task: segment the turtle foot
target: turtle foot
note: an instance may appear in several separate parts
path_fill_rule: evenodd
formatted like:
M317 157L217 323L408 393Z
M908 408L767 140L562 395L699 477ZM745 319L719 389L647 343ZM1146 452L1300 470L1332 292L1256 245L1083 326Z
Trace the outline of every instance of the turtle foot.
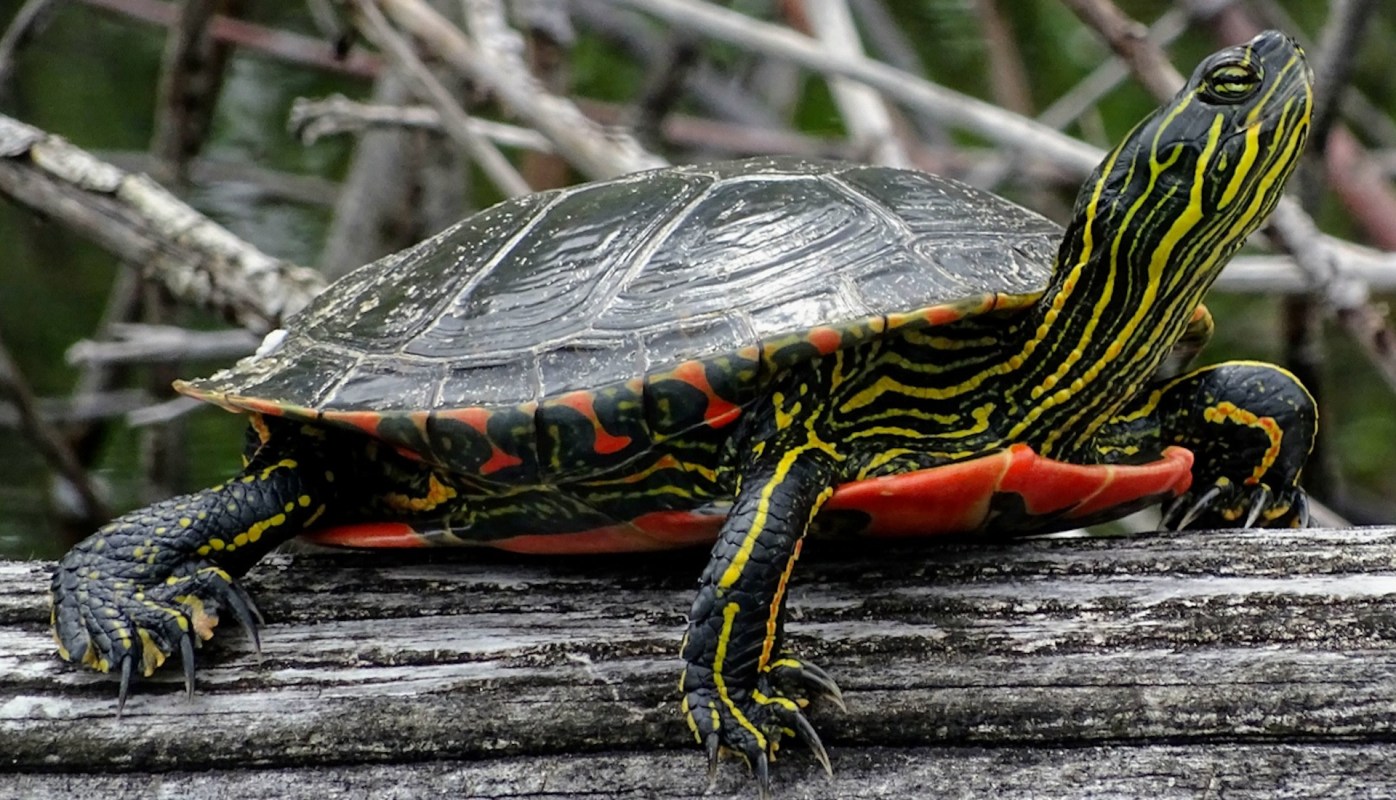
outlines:
M1169 530L1268 527L1308 527L1309 511L1307 496L1301 487L1291 485L1277 491L1263 483L1234 483L1224 477L1209 485L1197 485L1167 504L1163 516L1162 527Z
M98 536L75 546L59 563L52 580L52 628L62 658L104 672L116 671L120 673L118 715L124 707L134 671L148 677L177 649L182 659L187 693L192 694L194 687L194 647L211 636L224 608L246 629L259 650L257 627L262 618L249 597L225 570L203 559L167 565L156 559L119 558L110 556Z
M803 708L813 699L825 699L837 706L842 711L847 711L841 690L827 672L817 666L801 660L785 652L781 657L768 665L765 677L772 689L779 694L793 699Z
M788 655L770 664L761 674L754 690L736 689L719 685L702 686L687 693L683 703L686 718L697 739L707 750L709 784L715 780L718 762L723 751L733 753L746 762L758 784L758 790L763 800L771 797L770 763L774 760L783 738L792 737L803 740L827 774L832 776L832 766L826 749L804 712L812 697L826 697L843 709L844 705L839 688L823 670Z

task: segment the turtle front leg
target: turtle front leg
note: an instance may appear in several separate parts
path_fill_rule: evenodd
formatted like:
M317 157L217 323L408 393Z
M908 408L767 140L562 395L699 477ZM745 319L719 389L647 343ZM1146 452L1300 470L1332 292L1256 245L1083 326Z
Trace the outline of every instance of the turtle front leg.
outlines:
M322 452L324 431L287 425L280 439L254 419L263 442L240 475L220 485L134 511L107 524L62 556L51 582L52 625L62 658L104 672L120 672L119 706L124 706L133 670L148 676L177 650L181 653L188 691L193 690L195 640L211 639L221 611L228 611L256 640L257 610L234 579L281 542L303 531L335 505L335 479Z
M791 430L756 445L751 465L741 473L739 490L704 573L691 612L681 654L686 663L681 682L683 712L699 743L707 749L711 780L721 751L733 751L750 765L764 798L770 794L769 762L784 734L791 731L805 740L827 772L831 770L827 753L802 710L812 696L825 695L842 704L836 684L821 670L800 660L783 649L785 594L807 527L825 500L832 494L836 456L806 426L796 423L801 433Z
M1293 374L1275 365L1260 362L1236 361L1200 368L1159 384L1140 404L1113 424L1118 442L1130 438L1119 434L1144 425L1155 429L1163 444L1187 447L1195 456L1192 487L1165 507L1163 525L1169 529L1269 526L1304 527L1308 520L1307 496L1300 485L1301 473L1313 446L1318 415L1313 398Z

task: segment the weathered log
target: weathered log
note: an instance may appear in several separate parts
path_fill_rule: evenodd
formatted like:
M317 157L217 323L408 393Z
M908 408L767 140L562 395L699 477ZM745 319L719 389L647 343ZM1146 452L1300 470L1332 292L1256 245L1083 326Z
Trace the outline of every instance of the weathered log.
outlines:
M1377 797L1396 792L1396 528L1375 529L1163 534L1120 539L1067 539L882 547L816 541L807 549L790 596L792 644L841 681L849 711L819 707L811 714L834 758L832 782L798 743L783 748L775 774L778 797ZM676 712L677 641L704 554L527 560L492 553L432 553L422 557L284 554L257 568L246 582L267 616L260 661L242 636L228 631L200 652L199 691L187 702L174 664L139 685L119 720L112 678L80 672L57 660L47 630L47 563L0 563L0 774L0 796L206 797L693 796L705 789L703 758ZM715 796L755 797L742 768L724 763Z

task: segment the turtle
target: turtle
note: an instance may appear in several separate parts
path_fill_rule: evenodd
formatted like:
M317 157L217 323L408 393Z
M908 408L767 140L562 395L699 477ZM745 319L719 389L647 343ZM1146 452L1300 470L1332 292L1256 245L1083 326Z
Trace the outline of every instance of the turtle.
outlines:
M120 676L118 713L136 670L148 676L177 650L192 694L195 648L226 613L255 635L260 615L236 579L275 546L301 533L325 544L362 547L481 545L539 554L643 551L699 544L712 546L681 641L681 713L714 768L723 752L747 761L764 796L770 792L770 758L783 737L802 738L826 770L831 762L804 710L816 699L842 704L834 678L786 646L786 593L806 535L895 537L950 532L1014 535L1074 528L1163 503L1163 527L1306 526L1309 512L1300 477L1317 429L1316 403L1296 377L1277 365L1241 360L1187 369L1213 328L1202 298L1226 262L1272 210L1305 145L1312 104L1312 77L1301 48L1285 34L1269 32L1205 58L1178 94L1139 123L1082 184L1066 229L983 189L913 170L781 157L671 167L510 199L338 280L244 361L204 379L176 384L180 391L249 417L244 470L222 484L129 513L105 525L62 557L52 577L52 625L61 658Z

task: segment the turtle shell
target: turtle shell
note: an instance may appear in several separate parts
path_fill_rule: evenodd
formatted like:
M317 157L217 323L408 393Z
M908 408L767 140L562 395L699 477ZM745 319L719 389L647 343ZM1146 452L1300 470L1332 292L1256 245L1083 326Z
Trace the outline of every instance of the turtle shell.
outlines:
M988 311L1020 308L1034 301L1048 282L1061 227L996 195L945 178L906 170L785 158L767 158L662 169L513 199L470 217L417 246L369 264L332 285L292 321L283 337L233 368L181 386L181 391L235 409L285 415L363 430L412 454L456 470L518 480L597 473L697 425L720 427L735 419L772 369L855 343L902 325L930 325Z

